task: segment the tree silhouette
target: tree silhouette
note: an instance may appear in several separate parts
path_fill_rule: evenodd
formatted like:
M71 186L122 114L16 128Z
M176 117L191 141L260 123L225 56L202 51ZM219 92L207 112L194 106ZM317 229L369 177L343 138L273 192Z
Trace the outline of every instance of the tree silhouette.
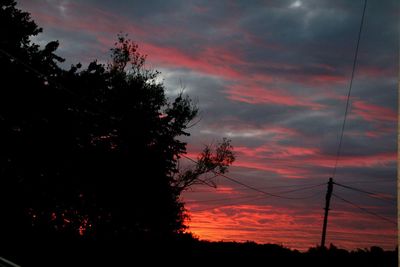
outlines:
M0 12L0 22L6 31L1 37L0 64L3 85L0 94L1 197L0 202L3 218L0 230L4 240L50 239L55 240L132 240L136 242L151 242L171 239L185 230L184 221L186 217L183 203L179 199L181 192L190 186L199 182L210 184L200 176L211 171L225 172L234 159L229 140L223 140L214 152L207 146L198 159L199 163L190 170L183 171L179 169L180 155L186 153L186 143L180 140L179 136L188 136L187 127L196 115L198 110L189 97L181 93L173 100L166 98L164 85L156 80L159 72L145 68L146 57L138 52L138 46L124 35L119 35L111 54L111 62L106 65L93 61L84 69L81 64L74 65L68 70L63 70L56 64L64 60L54 53L59 45L57 41L48 43L43 50L29 39L41 32L28 13L18 10L12 0L2 0Z

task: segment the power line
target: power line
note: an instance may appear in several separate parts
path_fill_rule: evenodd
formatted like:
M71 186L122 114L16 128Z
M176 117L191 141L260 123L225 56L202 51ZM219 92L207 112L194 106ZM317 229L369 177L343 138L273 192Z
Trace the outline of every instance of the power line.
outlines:
M368 191L354 187L345 185L335 182L333 183L335 184L344 188L345 188L362 193L366 194L370 197L376 199L383 200L381 201L392 202L390 203L396 202L396 200L380 197L379 193L373 192Z
M236 197L224 198L220 198L204 200L190 200L184 202L186 203L202 203L215 202L229 200L241 199L252 198L256 196L257 195L248 195L246 196ZM318 186L325 185L323 184L320 184L312 186L286 191L280 192L278 193L290 193L294 192L301 191L317 187ZM308 196L306 197L299 197L296 199L304 199L310 197Z
M380 193L376 193L364 190L365 189L360 189L355 187L344 185L340 183L334 182L334 184L335 184L342 187L356 191L370 195L376 195Z
M346 181L347 184L363 184L374 183L391 182L396 182L396 178L389 178L383 179L385 178L379 178L379 182L378 180L376 181L367 181L363 180L359 181Z
M189 190L184 192L187 193L204 193L223 192L232 192L236 189L235 188L229 189L219 189L217 188L213 190ZM282 185L263 187L259 188L259 189L263 189L282 188L293 188L293 187L297 188L300 184L295 184L297 185ZM301 185L302 186L312 186L325 185L325 183L321 184L309 183L301 184ZM243 191L251 190L253 189L244 188L240 190ZM279 192L274 192L277 193L281 193ZM287 191L282 191L285 192Z
M222 204L217 206L209 207L201 209L196 209L188 210L191 212L200 212L209 210L213 210L219 208L224 207L241 204L254 202L260 200L266 199L269 197L265 196L260 196L258 197L254 197L254 199L252 199L248 200ZM301 198L303 199L309 199L314 197L318 195L322 192L318 192L314 194L306 197Z
M231 203L227 203L216 206L199 209L189 209L190 212L200 212L209 210L213 210L219 208L224 207L241 204L245 203L249 203L254 202L260 200L266 199L268 197L262 196L257 196L259 197L254 197L254 199L252 199L244 201L239 201Z
M364 4L362 16L358 34L357 44L356 47L353 63L351 76L348 93L347 97L346 106L341 132L338 148L337 150L335 164L333 170L332 178L335 178L337 167L340 156L342 144L343 137L345 128L348 110L349 106L350 98L352 87L356 66L358 55L360 39L361 39L361 34L364 22L365 13L367 2L367 0L364 0Z
M213 170L211 170L213 173L218 175L219 176L224 177L224 178L242 186L257 192L264 194L268 196L286 199L300 199L298 198L288 197L282 196L264 191L252 186L246 184L228 176L222 173L217 172ZM193 162L197 164L198 162L189 157L185 155L181 155L184 157Z
M322 186L326 184L327 183L321 183L319 184L313 185L311 186L303 187L296 189L284 191L277 192L275 193L281 194L290 193L300 191L306 190Z
M321 166L317 164L313 163L304 163L304 162L300 164L298 160L283 159L279 159L261 158L264 160L268 160L268 163L265 165L268 166L274 167L275 166L280 167L284 166L291 169L307 170L308 169L317 167L318 168L326 168L325 166Z
M384 220L392 224L397 225L397 222L391 220L387 218L375 213L368 210L352 202L341 197L334 193L332 193L333 195L334 196L339 199L367 213L381 219L382 220Z
M249 195L245 196L237 197L224 198L220 198L204 200L193 200L183 201L187 204L194 203L202 203L217 202L231 200L245 199L250 198L260 197L260 195ZM263 198L265 198L264 196Z

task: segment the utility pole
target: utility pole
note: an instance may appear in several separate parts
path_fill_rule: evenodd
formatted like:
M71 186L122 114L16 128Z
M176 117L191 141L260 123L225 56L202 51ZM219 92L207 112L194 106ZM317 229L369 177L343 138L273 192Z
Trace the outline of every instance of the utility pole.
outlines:
M325 209L323 226L321 244L321 248L325 248L326 229L327 227L328 213L329 211L330 201L333 189L333 179L331 178L329 178L327 190L326 197Z

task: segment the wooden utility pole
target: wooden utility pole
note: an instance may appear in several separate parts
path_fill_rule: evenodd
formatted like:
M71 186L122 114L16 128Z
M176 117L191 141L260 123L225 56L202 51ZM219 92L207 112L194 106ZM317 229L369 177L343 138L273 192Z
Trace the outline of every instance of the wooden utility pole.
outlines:
M325 209L323 226L321 244L321 248L325 248L326 229L327 227L328 213L329 211L330 201L333 189L333 179L331 178L329 178L327 190L326 197Z

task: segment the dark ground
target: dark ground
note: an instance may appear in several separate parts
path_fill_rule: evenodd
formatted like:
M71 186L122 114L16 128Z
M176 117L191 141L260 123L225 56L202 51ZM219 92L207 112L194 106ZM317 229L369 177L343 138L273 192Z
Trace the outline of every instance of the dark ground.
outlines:
M13 261L23 267L38 266L159 266L206 266L218 264L224 266L328 266L338 266L393 267L398 266L397 250L391 251L385 251L378 247L372 247L368 249L361 249L350 251L339 249L332 245L327 249L310 248L307 252L301 252L272 244L258 244L251 242L242 243L230 242L211 242L192 240L188 240L164 244L146 244L134 245L122 242L103 244L88 242L77 245L59 244L52 242L44 243L39 240L35 243L16 244L4 249L0 256Z

